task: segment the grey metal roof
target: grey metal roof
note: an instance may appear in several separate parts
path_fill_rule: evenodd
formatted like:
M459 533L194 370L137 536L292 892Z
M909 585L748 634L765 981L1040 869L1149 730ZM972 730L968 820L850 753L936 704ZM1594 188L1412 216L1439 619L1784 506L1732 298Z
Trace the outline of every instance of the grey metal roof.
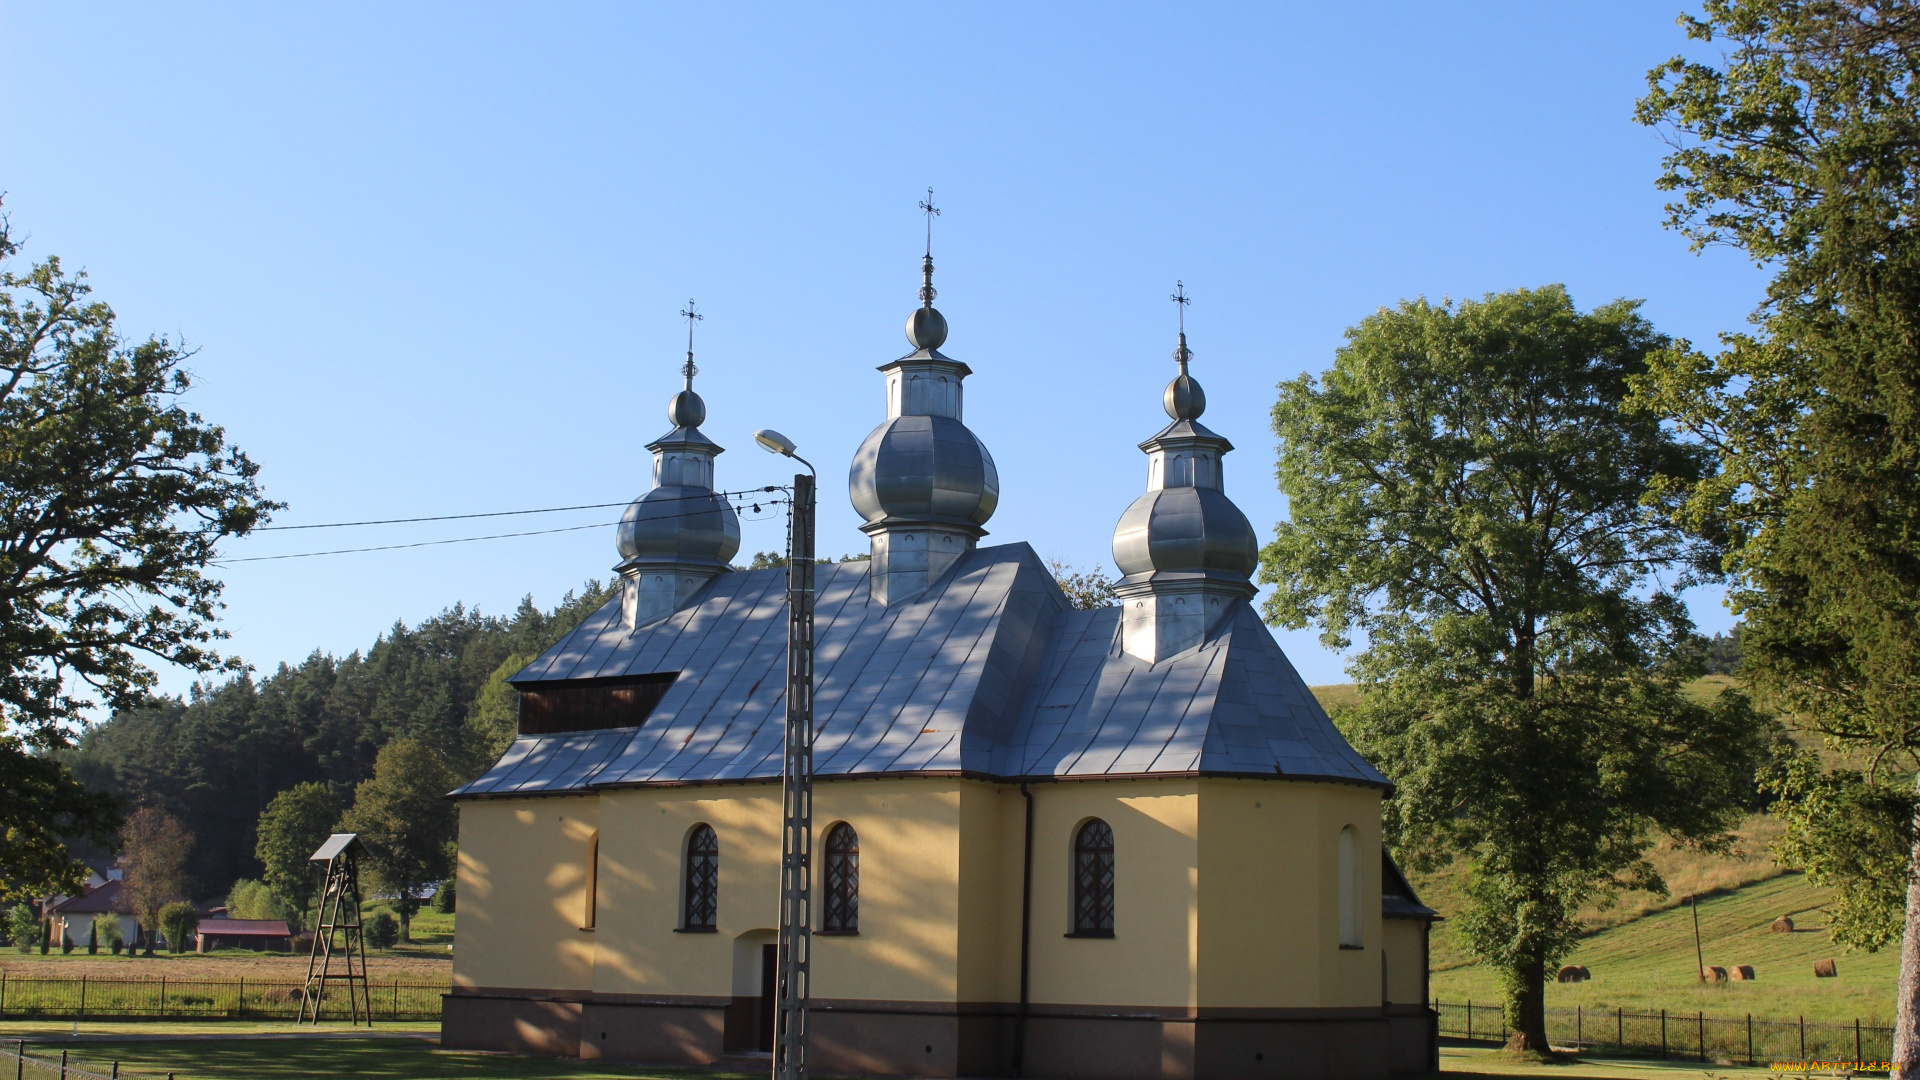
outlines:
M1385 786L1386 780L1345 743L1249 605L1242 601L1221 632L1196 649L1151 666L1120 650L1119 608L1073 611L1031 546L1015 543L971 551L920 598L889 606L868 601L866 561L820 567L816 583L816 770L820 777L944 773L1008 779L1212 774L1323 779ZM785 690L785 571L780 569L719 575L673 616L630 633L615 599L512 679L523 690L557 681L675 671L681 673L643 726L518 738L488 772L455 793L464 796L558 793L606 786L779 778Z

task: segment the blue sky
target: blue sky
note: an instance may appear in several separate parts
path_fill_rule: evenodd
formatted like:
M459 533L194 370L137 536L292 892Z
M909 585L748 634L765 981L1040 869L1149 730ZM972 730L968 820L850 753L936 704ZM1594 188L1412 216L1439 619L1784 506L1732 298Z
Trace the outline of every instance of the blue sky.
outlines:
M130 335L171 334L196 346L194 404L255 458L287 524L609 502L640 495L684 349L684 301L706 311L697 347L723 488L781 482L785 469L750 441L756 427L783 430L822 468L822 552L865 550L843 483L853 448L884 415L878 366L905 351L900 326L916 302L924 188L936 188L939 305L953 326L946 351L971 365L967 421L997 458L1004 493L987 542L1029 540L1042 554L1109 568L1111 527L1145 481L1138 443L1164 423L1158 393L1172 373L1174 279L1194 296L1188 324L1211 427L1235 441L1228 490L1263 534L1284 516L1267 417L1278 381L1327 368L1346 328L1384 304L1564 282L1582 307L1633 296L1660 330L1703 343L1742 325L1763 280L1737 253L1695 253L1662 223L1658 136L1630 119L1648 68L1685 47L1674 0L1596 4L840 5L827 12L765 5L28 4L1 6L0 189L30 258L55 253L87 271ZM526 593L544 606L615 561L610 527L540 537L327 558L235 564L225 570L231 649L264 670L320 647L342 653L459 600L504 614ZM261 535L232 544L233 557L508 532L473 523ZM1342 664L1307 631L1279 635L1308 682L1343 681ZM782 546L783 524L747 523L743 553ZM1691 597L1703 630L1729 625L1716 592ZM538 518L547 527L613 521L613 511Z

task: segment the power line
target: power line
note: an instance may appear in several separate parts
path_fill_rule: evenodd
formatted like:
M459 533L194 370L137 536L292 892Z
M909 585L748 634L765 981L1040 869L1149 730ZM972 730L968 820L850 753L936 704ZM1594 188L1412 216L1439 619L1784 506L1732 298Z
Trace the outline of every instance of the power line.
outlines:
M628 506L633 500L617 502L495 512L441 515L420 517L296 525L269 525L256 527L252 532L304 530L382 525L526 515ZM702 498L742 496L782 490L778 485L760 488L706 493L698 495L649 500L655 503L690 500Z
M585 525L446 539L277 555L214 559L213 565L226 565L245 562L285 560L347 554L407 549L500 539L545 535L610 527L621 522L605 522ZM741 492L717 492L655 500L654 503L715 498L721 496L746 496L768 491L782 490L778 486ZM697 510L681 516L689 517L720 512L717 508L712 510ZM480 517L497 515L458 515L454 517ZM541 511L516 511L507 513L532 513ZM785 500L768 500L771 505ZM418 520L445 520L439 517Z

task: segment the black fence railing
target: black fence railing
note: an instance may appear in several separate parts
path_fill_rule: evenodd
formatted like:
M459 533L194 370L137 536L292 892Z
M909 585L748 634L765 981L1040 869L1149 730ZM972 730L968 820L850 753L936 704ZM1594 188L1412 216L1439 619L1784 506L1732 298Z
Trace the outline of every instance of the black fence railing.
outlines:
M20 976L0 971L0 1017L63 1019L151 1017L190 1019L297 1019L301 1011L302 982L240 978L221 980L194 979L64 978ZM368 980L374 1020L438 1020L441 1015L441 997L450 988L445 984ZM320 1017L325 1020L339 1020L351 1017L346 985L336 981L327 986Z
M1848 1023L1757 1018L1753 1016L1713 1016L1700 1012L1606 1010L1578 1008L1547 1008L1547 1034L1551 1044L1589 1050L1652 1054L1663 1057L1752 1065L1774 1062L1885 1062L1891 1058L1894 1029L1855 1021ZM1432 1003L1439 1016L1439 1032L1442 1036L1503 1043L1511 1032L1503 1006L1437 1000Z
M142 1072L122 1069L118 1060L96 1060L84 1058L66 1048L52 1048L32 1045L29 1040L15 1039L0 1043L0 1075L10 1072L19 1080L163 1080L174 1080L174 1073Z

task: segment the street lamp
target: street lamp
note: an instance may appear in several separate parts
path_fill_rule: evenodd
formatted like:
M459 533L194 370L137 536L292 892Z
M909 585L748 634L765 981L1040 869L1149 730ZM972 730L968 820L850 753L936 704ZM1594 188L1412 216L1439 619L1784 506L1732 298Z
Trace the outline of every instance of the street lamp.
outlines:
M775 1080L807 1080L807 1012L810 976L810 897L812 834L813 653L815 479L813 466L795 453L796 445L778 432L766 429L755 432L755 441L766 450L798 461L810 470L794 477L789 515L788 558L789 643L782 787L783 816L775 1038L772 1075Z

